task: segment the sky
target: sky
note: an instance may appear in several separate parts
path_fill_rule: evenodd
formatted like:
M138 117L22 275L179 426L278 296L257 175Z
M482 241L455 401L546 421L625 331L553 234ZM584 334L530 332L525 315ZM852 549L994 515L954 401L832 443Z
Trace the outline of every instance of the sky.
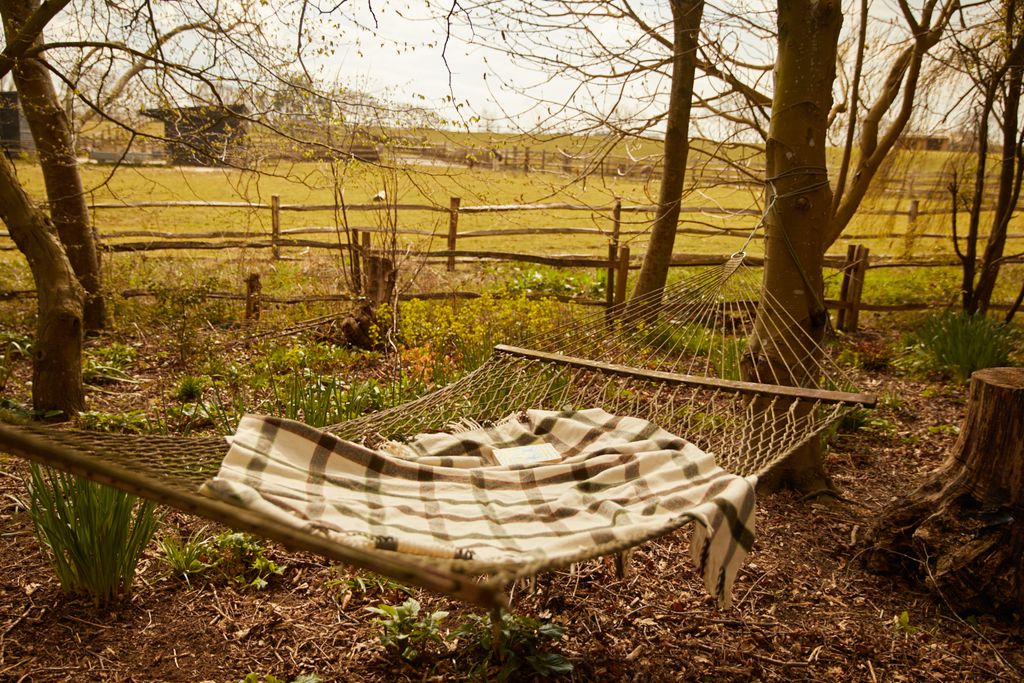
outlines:
M323 0L330 13L319 14L313 0L307 6L308 35L304 39L304 62L318 80L369 92L387 101L412 104L435 110L454 127L501 131L532 130L545 119L545 111L568 99L578 83L543 72L521 60L511 60L503 51L516 40L502 41L497 33L488 34L484 24L503 22L499 12L476 12L471 23L464 12L457 13L448 28L444 16L454 0L351 0L336 5L333 0ZM618 105L626 118L632 112L649 115L663 109L668 83L655 78L623 94L594 86L582 105L597 115ZM289 48L297 44L299 0L256 4L265 15L277 42ZM707 30L716 30L716 16L737 10L770 22L771 13L762 0L732 0L724 6L708 5L704 15ZM732 29L722 37L740 53L748 50L750 61L765 61L773 50L769 42ZM587 22L600 39L627 45L632 38L622 27L624 23L607 19ZM633 5L655 24L665 16L664 0L634 0ZM895 17L892 0L874 0L871 12L883 21ZM88 30L89 22L63 17L65 35L79 37ZM556 50L562 40L567 46L575 39L570 33L532 36ZM184 3L154 3L153 8L191 6ZM229 7L254 0L220 0ZM850 32L856 21L848 15L845 29ZM79 14L88 3L77 4ZM462 7L475 0L462 0ZM608 69L622 68L608 63Z
M500 53L463 40L464 26L454 19L450 34L437 8L430 8L427 3L400 2L373 2L372 13L365 2L345 5L346 19L332 55L318 55L311 48L309 64L314 64L322 77L377 94L386 93L396 101L420 104L440 111L444 118L475 127L510 128L514 125L504 121L472 121L473 115L491 119L502 119L502 110L515 114L528 110L534 103L532 99L502 85L494 75L495 69L506 79L527 89L535 96L566 96L571 84L554 82L513 63ZM518 121L528 127L531 121ZM325 47L329 37L323 37Z

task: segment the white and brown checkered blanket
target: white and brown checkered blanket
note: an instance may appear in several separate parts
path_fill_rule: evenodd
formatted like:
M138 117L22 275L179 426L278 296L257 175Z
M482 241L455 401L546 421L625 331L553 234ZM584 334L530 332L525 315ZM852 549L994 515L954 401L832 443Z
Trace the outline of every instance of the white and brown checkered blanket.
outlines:
M729 604L733 579L754 538L754 480L732 475L715 466L712 455L646 421L591 409L561 412L533 410L507 418L496 425L449 434L428 434L373 450L294 421L249 415L242 419L217 477L203 485L204 493L351 546L427 556L450 567L469 572L528 575L627 548L697 521L690 548L708 589L724 606ZM550 443L562 459L533 465L494 466L494 449Z

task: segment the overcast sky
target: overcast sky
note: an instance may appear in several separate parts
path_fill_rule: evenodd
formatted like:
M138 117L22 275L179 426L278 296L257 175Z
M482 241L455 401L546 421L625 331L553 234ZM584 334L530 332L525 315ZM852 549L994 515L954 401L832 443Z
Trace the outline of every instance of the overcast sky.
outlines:
M462 40L462 27L457 21L450 34L442 17L434 15L426 3L408 3L400 0L396 2L374 2L371 9L365 1L345 5L345 28L337 38L336 48L331 56L317 55L312 48L309 52L322 77L379 95L385 93L396 101L418 104L437 110L447 119L468 121L474 115L502 119L502 110L517 115L534 104L531 99L503 86L492 74L496 71L536 95L556 95L570 87L563 83L548 82L540 75L513 64L500 53ZM528 128L533 121L521 121ZM486 124L482 122L474 127L483 128Z

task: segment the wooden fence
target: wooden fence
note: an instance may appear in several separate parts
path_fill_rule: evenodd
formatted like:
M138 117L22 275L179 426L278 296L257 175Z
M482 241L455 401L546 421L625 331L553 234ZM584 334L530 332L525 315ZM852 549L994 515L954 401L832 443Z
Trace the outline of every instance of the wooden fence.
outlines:
M509 145L499 142L489 145L463 145L450 143L378 144L340 131L334 139L323 137L325 130L322 126L300 127L284 140L250 139L251 157L261 159L284 158L296 161L329 158L357 158L376 161L446 164L510 172L555 174L572 177L595 176L603 179L616 177L647 181L660 180L664 171L662 154L634 156L600 151L581 153L556 148ZM687 171L688 177L699 177L703 186L762 187L764 175L764 165L754 158L729 160L703 153L695 140ZM895 166L880 171L872 183L873 191L884 195L933 199L948 198L949 173L942 171L909 171ZM84 133L81 138L82 147L89 150L95 160L109 162L146 163L163 159L163 140L142 138L133 140L131 151L126 153L127 137L114 131ZM994 195L996 183L987 183L986 192Z
M430 204L357 204L344 206L344 215L366 212L422 212L447 214L446 231L411 228L355 227L308 227L282 228L283 212L341 212L336 204L286 204L275 194L269 203L160 201L92 204L95 211L152 208L219 208L269 212L270 233L255 237L249 230L225 230L183 233L152 230L110 230L97 233L98 245L106 253L242 249L270 249L273 260L283 258L283 249L295 247L336 251L351 260L354 274L365 272L364 261L384 254L371 246L371 233L382 233L443 239L446 249L402 250L403 255L445 262L451 272L459 260L507 261L568 268L595 268L604 272L606 296L603 301L566 297L586 305L612 306L625 300L628 271L639 268L642 255L632 253L625 237L646 234L647 228L624 228L623 214L654 214L656 205L623 205L619 200L608 206L557 203L464 206L459 197L451 197L447 207ZM846 257L826 256L823 265L844 272L840 298L826 303L840 311L837 320L840 329L856 329L860 311L901 311L926 309L928 304L884 305L861 302L865 273L870 268L959 266L956 257L904 259L885 256L869 259L866 247L851 245ZM551 255L460 248L460 242L479 238L533 235L594 235L608 238L608 250L606 256L573 254ZM607 227L525 227L498 229L459 230L461 215L542 211L588 212L593 216L605 216ZM846 240L885 239L950 239L946 234L918 232L914 227L919 217L944 211L922 211L918 200L911 201L906 211L866 210L865 215L907 216L908 230L900 232L840 236ZM283 297L262 295L258 279L246 282L245 294L222 292L209 295L214 298L247 300L247 310L259 311L259 303L286 303L353 300L353 294ZM752 217L761 215L757 209L683 206L680 214L698 214L707 216ZM717 266L729 256L722 254L674 254L670 267ZM678 229L679 234L746 238L751 229L683 226ZM480 295L472 292L427 292L409 296L419 298L467 298ZM0 291L0 300L35 294L29 291ZM122 292L124 296L150 296L144 289ZM748 264L761 265L760 258L748 257ZM0 244L0 251L14 249L13 244ZM1024 238L1024 234L1010 234L1010 239ZM1021 263L1023 258L1007 259L1009 263ZM333 239L314 238L328 233Z

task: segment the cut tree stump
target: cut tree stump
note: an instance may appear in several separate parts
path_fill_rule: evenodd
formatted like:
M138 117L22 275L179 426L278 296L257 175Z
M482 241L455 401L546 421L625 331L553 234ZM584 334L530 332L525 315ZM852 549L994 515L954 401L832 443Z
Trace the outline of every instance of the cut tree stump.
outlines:
M921 486L883 511L866 536L869 544L866 559L869 569L883 573L898 573L919 579L938 592L953 608L981 612L1024 612L1024 368L989 368L972 374L967 413L956 444L940 468L931 474Z

